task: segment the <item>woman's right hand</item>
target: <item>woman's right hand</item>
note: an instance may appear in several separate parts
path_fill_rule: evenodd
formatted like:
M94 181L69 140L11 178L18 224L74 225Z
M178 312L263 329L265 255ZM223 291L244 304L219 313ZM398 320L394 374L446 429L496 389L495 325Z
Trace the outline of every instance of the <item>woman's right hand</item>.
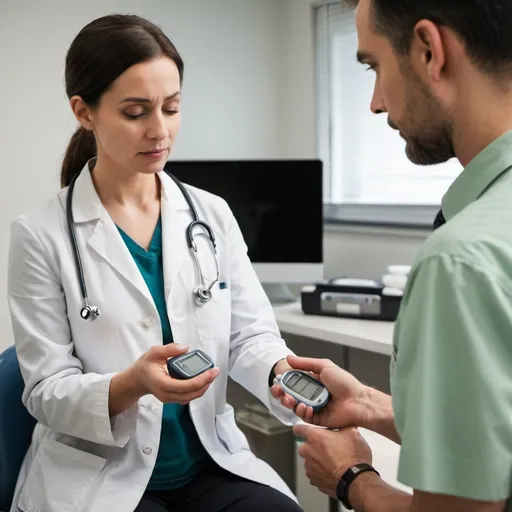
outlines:
M188 347L172 343L160 346L153 346L128 369L141 396L152 394L163 403L176 403L184 405L202 396L207 390L219 373L219 368L214 368L190 379L182 380L171 377L168 372L167 365L167 359L181 355L188 352Z

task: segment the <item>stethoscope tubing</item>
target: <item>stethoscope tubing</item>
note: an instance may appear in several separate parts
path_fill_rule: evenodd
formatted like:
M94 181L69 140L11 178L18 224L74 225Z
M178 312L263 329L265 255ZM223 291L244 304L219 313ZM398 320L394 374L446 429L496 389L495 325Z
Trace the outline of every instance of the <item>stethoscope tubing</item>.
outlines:
M183 184L173 175L166 170L166 174L171 178L178 187L183 195L191 211L193 217L192 221L187 227L185 234L188 248L191 250L201 279L201 285L193 290L196 304L201 305L209 301L212 297L212 290L214 285L219 281L220 275L220 266L216 249L216 243L214 231L208 223L199 219L199 215L190 195ZM88 320L97 318L101 313L98 308L89 304L86 282L75 230L74 225L74 219L72 205L73 191L78 174L71 181L69 185L66 203L66 213L69 236L71 243L73 256L77 273L83 304L80 314L82 318ZM202 228L206 233L212 245L214 255L216 263L216 278L207 285L205 283L209 280L204 276L197 253L197 245L194 239L194 229L198 227Z

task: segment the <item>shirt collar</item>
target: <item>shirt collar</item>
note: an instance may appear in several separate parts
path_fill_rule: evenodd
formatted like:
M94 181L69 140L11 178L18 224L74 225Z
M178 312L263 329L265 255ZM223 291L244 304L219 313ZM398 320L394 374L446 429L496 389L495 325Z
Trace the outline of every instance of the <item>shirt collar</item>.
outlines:
M474 201L480 197L495 180L512 166L512 131L509 131L492 142L486 147L475 157L469 163L448 189L442 200L442 209L444 217L447 221L453 217Z

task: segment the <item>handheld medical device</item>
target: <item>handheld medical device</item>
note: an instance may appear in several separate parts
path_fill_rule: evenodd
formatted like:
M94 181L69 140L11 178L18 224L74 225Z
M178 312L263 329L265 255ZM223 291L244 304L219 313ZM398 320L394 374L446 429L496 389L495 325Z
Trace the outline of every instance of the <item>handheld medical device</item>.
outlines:
M186 379L190 379L197 376L214 367L214 362L208 355L199 349L197 349L173 358L172 358L167 361L167 366L170 376L181 380Z
M193 220L187 227L185 233L188 247L191 252L195 262L201 282L193 291L194 298L197 305L201 305L206 303L211 300L213 287L219 281L220 275L220 267L218 259L214 232L209 224L200 220L197 211L189 193L181 182L169 172L165 171L178 187L183 195L192 213ZM93 320L100 316L100 311L98 307L89 304L84 274L74 226L74 220L72 206L72 199L74 187L78 174L72 180L69 186L67 197L66 210L68 229L72 247L83 303L80 312L80 316L85 320ZM216 277L212 280L205 277L197 254L198 250L194 238L194 228L199 228L205 232L211 242L216 263Z
M300 370L289 370L281 376L279 375L275 378L281 386L284 392L290 395L299 402L301 402L317 411L324 407L327 403L330 397L329 393L325 386L318 380L313 377L308 373Z

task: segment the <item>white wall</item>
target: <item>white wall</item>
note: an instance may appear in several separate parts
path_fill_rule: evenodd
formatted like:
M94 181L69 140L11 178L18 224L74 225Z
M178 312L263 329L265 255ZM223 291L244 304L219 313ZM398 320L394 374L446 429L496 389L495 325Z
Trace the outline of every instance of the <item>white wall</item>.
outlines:
M314 47L313 7L317 0L280 0L281 14L284 24L281 33L285 40L283 44L283 58L285 75L282 79L284 96L281 106L281 153L285 156L317 157ZM325 232L324 243L325 277L343 276L373 278L379 278L388 264L410 264L417 250L425 238L426 232L346 227L327 228Z
M65 0L0 0L0 92L2 116L0 131L0 153L2 157L2 185L0 189L0 329L0 349L11 344L10 322L5 294L7 255L10 223L15 216L58 190L59 166L69 138L76 125L68 106L63 80L65 54L73 38L82 26L96 17L113 12L135 13L149 18L161 26L176 44L185 61L185 73L182 129L173 157L178 158L268 158L280 156L279 117L280 83L280 55L277 50L281 36L278 26L280 11L276 0L91 0L84 2Z
M281 156L285 158L313 158L317 156L316 131L315 77L313 60L314 56L312 42L312 25L310 0L276 0L280 10L280 76L279 127Z

